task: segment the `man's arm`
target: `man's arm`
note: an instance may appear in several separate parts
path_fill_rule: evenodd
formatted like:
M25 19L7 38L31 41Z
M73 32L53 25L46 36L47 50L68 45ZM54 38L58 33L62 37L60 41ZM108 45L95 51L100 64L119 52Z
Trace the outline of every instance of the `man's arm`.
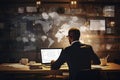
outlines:
M100 65L101 61L100 63L100 60L96 54L94 52L94 55L92 55L92 64L99 65Z
M52 61L51 64L51 68L52 70L56 70L60 68L60 66L64 63L66 59L65 50L63 50L60 55L58 59L56 61Z
M92 64L99 65L100 63L100 61L99 57L95 54L91 46L90 45L90 50L91 54Z

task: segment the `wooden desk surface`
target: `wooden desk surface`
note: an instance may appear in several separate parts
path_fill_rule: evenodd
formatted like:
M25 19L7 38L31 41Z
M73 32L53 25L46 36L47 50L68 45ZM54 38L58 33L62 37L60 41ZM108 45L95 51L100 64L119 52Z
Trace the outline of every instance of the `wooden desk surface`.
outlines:
M23 65L19 63L3 63L5 64L0 64L0 72L4 72L17 73L48 73L49 70L49 74L50 73L54 71L54 72L57 70L50 70L50 68L44 67L42 65L42 69L30 69L28 65ZM120 71L120 65L119 64L111 63L107 63L107 65L105 66L97 65L93 65L91 66L93 70L94 69L100 69L102 71L112 71L110 70L114 71L112 70L116 71ZM68 68L66 67L62 67L59 71L59 72L62 71L68 71Z
M97 69L97 68L102 70L103 72L105 70L110 71L111 69L111 71L115 70L116 71L120 71L120 65L115 63L107 63L107 65L105 66L98 65L94 65L90 66L93 68L91 69Z
M29 69L31 68L27 65L23 65L19 63L3 63L5 64L0 64L0 79L5 80L12 80L10 79L15 80L21 79L23 78L25 80L25 79L28 80L32 78L33 80L39 78L39 77L42 78L42 77L44 78L44 76L48 76L49 78L53 77L52 78L54 77L55 79L57 75L60 76L58 75L65 77L66 79L69 75L68 69L67 67L63 67L59 70L50 70L50 66L49 68L47 67L42 66L42 69ZM108 80L107 78L109 78L109 74L108 76L107 72L112 72L112 75L115 75L115 77L119 78L117 80L118 80L120 80L119 77L119 75L117 77L116 74L119 74L120 73L120 65L113 63L108 63L107 66L95 65L91 65L92 69L96 71L97 70L95 69L100 70L101 74L104 78L104 76L107 76L105 77L106 79L106 80ZM114 79L111 80L116 80L116 78ZM8 76L10 77L5 77ZM46 78L44 79L45 80L46 80ZM41 80L43 79L39 79ZM105 80L105 79L102 79L104 80Z

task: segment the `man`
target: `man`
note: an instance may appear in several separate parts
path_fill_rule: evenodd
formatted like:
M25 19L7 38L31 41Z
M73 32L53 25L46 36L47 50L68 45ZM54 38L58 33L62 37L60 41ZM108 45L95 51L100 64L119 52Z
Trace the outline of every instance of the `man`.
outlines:
M94 52L91 46L90 45L82 44L80 41L79 43L80 33L79 29L75 28L71 28L68 32L68 36L69 42L71 45L65 48L61 53L60 57L54 62L52 62L51 67L51 69L55 70L59 69L62 64L66 62L68 64L69 70L69 76L70 80L76 80L77 74L78 76L79 71L86 69L91 69L91 61L93 65L94 64L100 64L100 61L98 57Z

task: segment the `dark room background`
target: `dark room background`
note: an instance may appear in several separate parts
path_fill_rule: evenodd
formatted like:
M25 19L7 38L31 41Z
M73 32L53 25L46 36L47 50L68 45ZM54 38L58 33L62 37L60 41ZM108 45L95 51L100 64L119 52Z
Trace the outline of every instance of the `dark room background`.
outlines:
M84 43L92 45L93 48L97 55L101 58L107 56L108 54L110 55L108 60L111 61L119 61L120 57L120 27L119 19L120 17L120 7L118 3L109 3L107 2L103 4L102 2L98 2L98 4L97 4L93 2L84 2L79 4L77 8L72 8L67 2L61 3L63 2L57 3L57 2L41 4L42 5L36 6L35 4L29 3L27 2L23 4L22 2L20 3L16 2L8 4L9 3L2 2L0 5L0 62L19 62L19 61L22 57L26 57L30 60L34 60L38 62L40 62L40 49L43 48L64 48L69 45L69 43L66 37L68 29L72 27L76 27L80 29L81 33L81 36L80 41Z

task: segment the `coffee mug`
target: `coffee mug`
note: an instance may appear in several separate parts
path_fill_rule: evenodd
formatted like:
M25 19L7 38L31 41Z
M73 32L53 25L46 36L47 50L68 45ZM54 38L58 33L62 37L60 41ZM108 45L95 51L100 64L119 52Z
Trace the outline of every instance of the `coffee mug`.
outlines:
M29 61L29 64L32 65L36 63L36 61Z
M101 64L102 66L106 66L107 64L107 58L102 58L101 60L100 58Z
M28 63L28 58L21 58L20 63L24 65L27 65Z

